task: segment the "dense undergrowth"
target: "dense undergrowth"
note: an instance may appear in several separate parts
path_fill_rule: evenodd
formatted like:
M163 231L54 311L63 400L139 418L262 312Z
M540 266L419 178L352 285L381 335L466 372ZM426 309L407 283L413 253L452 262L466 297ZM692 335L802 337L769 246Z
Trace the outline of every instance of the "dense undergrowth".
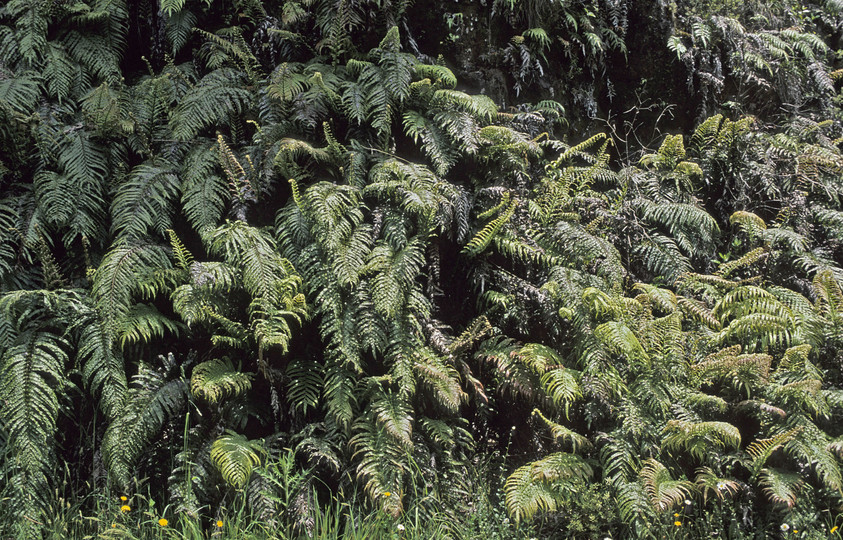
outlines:
M843 523L843 128L839 92L843 5L834 0L801 2L462 1L448 4L378 0L143 0L9 0L0 14L0 537L241 538L830 538Z

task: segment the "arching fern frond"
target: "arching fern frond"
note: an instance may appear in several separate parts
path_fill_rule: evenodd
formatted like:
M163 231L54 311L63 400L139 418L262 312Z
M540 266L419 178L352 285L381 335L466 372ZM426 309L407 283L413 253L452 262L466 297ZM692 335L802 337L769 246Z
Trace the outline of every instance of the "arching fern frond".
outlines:
M93 275L92 293L108 334L116 338L122 320L128 315L134 296L152 298L162 287L162 282L153 275L159 271L173 267L169 257L163 246L151 245L134 245L119 243L108 252Z
M229 359L215 359L203 362L194 367L190 381L190 387L192 394L213 403L218 403L225 398L238 396L248 391L251 387L252 374L239 371L233 365Z
M639 475L652 505L659 511L664 511L681 504L690 496L694 488L691 482L683 480L674 480L665 466L656 460L651 458L645 461Z
M507 479L504 487L507 509L516 521L531 519L538 511L552 512L567 498L571 490L591 477L593 472L590 466L579 456L566 453L555 453L537 461L516 469Z
M5 349L0 360L0 400L4 404L0 411L0 421L9 438L9 444L14 453L15 459L10 465L10 484L15 513L33 519L42 516L50 501L51 483L50 479L55 450L53 444L59 410L59 400L65 385L65 367L69 345L63 338L48 331L27 329L16 336L13 342L3 344Z
M740 447L741 437L739 430L734 425L724 422L700 422L694 423L677 420L668 421L664 431L667 435L662 444L665 449L684 451L702 462L711 452L722 451L729 447L736 449Z
M179 193L179 183L173 164L153 161L144 163L135 167L125 180L118 185L111 212L114 217L112 225L118 239L136 240L144 237L147 233L152 232L162 236L171 225L171 217L174 201Z
M172 115L170 126L176 139L183 141L191 140L202 130L209 126L227 123L232 114L243 112L249 105L252 99L252 95L250 91L243 87L242 74L229 68L220 68L208 74L187 92Z
M254 468L262 463L260 457L264 452L262 442L249 440L242 435L231 432L216 439L211 446L210 451L211 460L226 482L237 489L242 489L248 481Z

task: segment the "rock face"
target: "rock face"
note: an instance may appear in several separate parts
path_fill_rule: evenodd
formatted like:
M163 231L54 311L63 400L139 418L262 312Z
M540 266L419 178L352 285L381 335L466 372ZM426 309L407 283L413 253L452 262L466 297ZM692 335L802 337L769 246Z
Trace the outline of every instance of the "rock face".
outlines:
M594 119L603 119L621 134L626 127L659 124L663 130L685 130L693 128L693 120L700 111L700 101L689 85L688 69L666 45L676 26L675 6L659 1L602 0L594 3L575 3L563 8L549 2L528 2L526 7L498 0L459 0L437 3L418 2L408 8L405 26L409 50L423 58L442 61L453 70L466 91L488 95L504 109L548 99L559 101L565 108L569 125L577 131L592 131Z

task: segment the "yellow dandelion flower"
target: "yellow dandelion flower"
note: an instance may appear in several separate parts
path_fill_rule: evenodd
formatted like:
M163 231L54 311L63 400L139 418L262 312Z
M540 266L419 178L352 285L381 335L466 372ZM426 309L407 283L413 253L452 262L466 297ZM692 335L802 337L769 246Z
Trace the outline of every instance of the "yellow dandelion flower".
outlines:
M830 531L830 534L834 534L838 529L839 528L838 526L834 526Z
M679 521L675 521L674 524L677 527L679 527L683 524Z
M389 491L385 492L384 492L383 496L385 497L389 497L391 496L391 492L387 492Z
M794 529L793 533L796 534L799 532L797 529Z
M111 527L114 528L116 528L116 524L114 523L112 523Z
M120 499L121 501L126 502L128 500L126 496L121 496Z
M131 507L127 505L124 505L120 507L121 512L127 512L131 511Z
M216 520L216 525L218 528L222 528L224 524L223 525L223 521L219 520L217 522Z
M679 513L674 513L673 515L678 518L680 515Z
M158 520L158 524L162 527L166 527L168 524L168 520L164 518L162 518Z

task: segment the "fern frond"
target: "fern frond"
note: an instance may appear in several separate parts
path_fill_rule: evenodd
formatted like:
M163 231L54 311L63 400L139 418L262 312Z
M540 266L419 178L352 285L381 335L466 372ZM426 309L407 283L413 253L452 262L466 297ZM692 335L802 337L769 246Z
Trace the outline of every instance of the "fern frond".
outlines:
M681 504L690 496L694 487L691 482L683 480L673 480L669 472L664 465L651 458L646 460L639 474L651 503L658 511L664 511Z
M265 452L260 441L249 440L242 435L233 432L229 432L214 441L210 449L210 457L212 462L227 483L238 489L245 488L253 469L261 463L261 455Z
M791 508L796 504L798 492L804 483L803 478L799 474L774 468L765 468L760 471L758 480L763 492L770 501Z
M590 466L581 458L573 454L555 453L545 458L516 469L507 479L504 487L507 509L516 521L529 520L540 511L552 512L566 499L569 491L592 476L593 472Z
M492 220L481 229L463 248L462 252L471 256L476 256L483 252L488 246L496 234L509 220L513 215L518 205L518 200L514 199L509 205L499 216Z
M190 383L191 392L196 396L206 400L211 403L218 403L225 398L235 397L248 391L251 387L252 374L242 372L235 368L228 358L210 360L199 364L193 368Z
M752 467L754 473L758 473L775 451L794 439L802 431L802 427L796 427L787 431L779 433L770 438L754 441L747 446L746 451L752 458Z
M108 426L103 436L102 447L103 460L112 479L124 490L129 485L139 458L152 440L161 430L168 420L182 413L187 400L187 385L184 380L171 374L176 362L170 354L165 360L167 373L156 370L145 364L140 365L138 374L134 377L122 408Z
M173 164L162 162L147 162L135 167L125 180L118 185L111 212L114 217L112 225L118 239L135 240L143 238L147 233L152 232L162 235L171 227L171 218L173 203L179 192L179 183Z
M735 496L741 489L741 485L737 481L720 477L709 467L701 467L696 470L695 482L697 489L702 491L704 503L710 494L722 501L728 496Z
M760 247L748 252L736 260L727 262L721 265L715 274L724 278L728 278L730 274L737 270L754 264L767 257L769 253L765 247Z
M123 348L130 344L141 344L150 342L155 339L159 339L169 335L177 336L183 327L178 323L168 318L152 305L138 303L132 306L121 321L117 331L117 337L119 344Z
M65 385L65 367L69 345L63 338L49 332L29 329L22 332L6 347L0 360L0 400L4 405L0 410L0 422L8 436L10 449L14 452L15 459L10 468L11 475L9 482L16 512L36 519L41 517L49 504L51 487L50 477L54 458L54 444L60 397Z
M573 452L577 452L579 449L592 447L590 441L585 437L564 426L553 421L547 418L538 408L533 410L532 415L540 418L549 429L553 437L569 444Z
M297 357L290 362L285 370L288 379L287 388L287 395L294 410L306 416L309 409L316 408L325 385L324 377L320 365L313 361L305 358Z
M670 420L664 430L667 435L662 444L665 449L685 451L693 457L701 461L710 453L714 451L722 451L729 447L739 448L741 443L741 436L739 430L731 424L724 422L699 422L695 423L678 420Z
M160 288L161 284L149 279L154 271L170 269L172 266L168 255L163 247L155 245L140 245L118 244L107 253L93 275L92 295L96 302L98 310L104 322L107 331L111 336L116 337L121 322L128 314L134 296L153 297Z
M200 131L210 126L228 123L232 114L241 113L248 107L252 99L252 93L242 86L242 77L240 73L228 68L220 68L208 74L186 93L174 112L170 122L170 126L176 139L185 141L195 138Z

